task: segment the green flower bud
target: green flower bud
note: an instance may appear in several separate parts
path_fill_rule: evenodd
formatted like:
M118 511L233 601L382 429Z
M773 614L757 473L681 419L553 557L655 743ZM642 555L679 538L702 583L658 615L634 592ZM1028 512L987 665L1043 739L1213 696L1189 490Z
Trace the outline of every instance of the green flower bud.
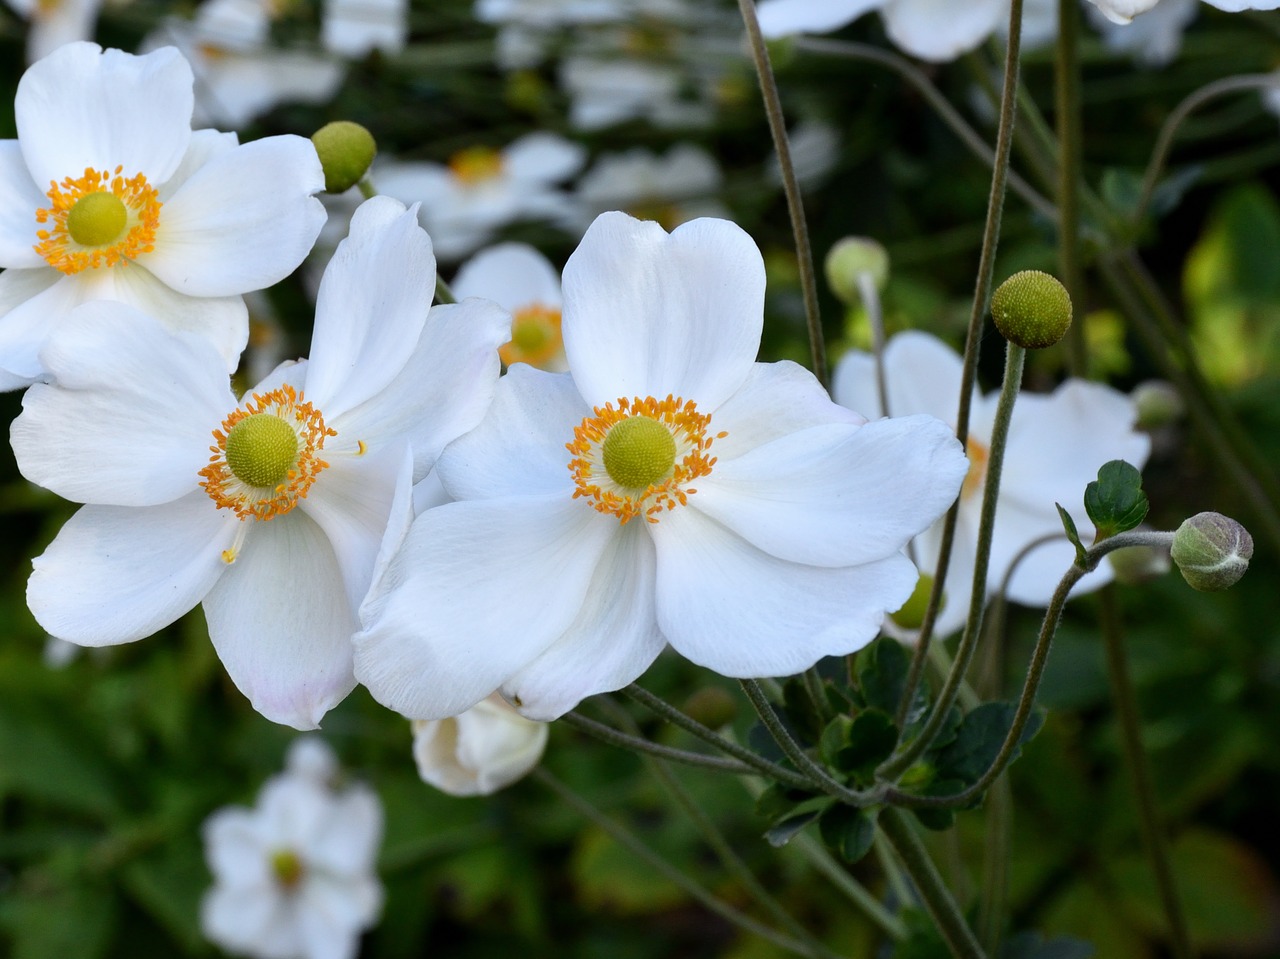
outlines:
M311 137L325 173L325 190L330 193L341 193L358 183L368 170L377 152L376 142L368 130L361 125L348 121L336 121L325 125Z
M825 260L824 269L827 281L834 295L844 303L851 306L860 303L859 276L865 274L870 276L877 290L883 289L889 273L889 257L881 244L867 237L844 237L832 247Z
M904 605L896 611L889 614L891 620L901 628L911 630L918 630L923 624L935 578L927 574L921 574L913 592ZM943 599L945 604L945 592Z
M1007 340L1026 349L1041 349L1054 345L1062 339L1072 323L1072 304L1066 289L1055 277L1039 271L1022 271L1008 278L996 290L991 299L991 313L996 326Z
M1253 541L1247 530L1237 522L1218 513L1202 512L1184 521L1175 533L1171 550L1172 559L1190 586L1200 591L1219 591L1230 587L1244 575L1253 553Z
M737 700L729 691L719 686L706 686L696 691L687 698L682 707L683 712L709 728L718 729L731 723L737 714Z
M1149 380L1137 385L1129 395L1138 411L1137 428L1144 430L1149 430L1172 424L1181 419L1185 411L1185 403L1176 388L1165 380Z

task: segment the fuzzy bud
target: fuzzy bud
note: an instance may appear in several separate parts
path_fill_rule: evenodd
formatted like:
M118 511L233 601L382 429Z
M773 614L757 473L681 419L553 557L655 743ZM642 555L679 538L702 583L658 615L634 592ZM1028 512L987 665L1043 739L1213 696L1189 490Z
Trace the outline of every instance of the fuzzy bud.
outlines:
M889 259L884 247L873 239L853 236L843 238L832 247L827 256L824 265L825 276L833 294L845 304L851 306L860 303L859 277L864 274L869 275L878 291L883 289L889 273Z
M350 121L333 121L314 133L311 138L321 162L325 177L325 191L331 193L342 193L358 183L367 172L377 152L376 142L371 134L365 127Z
M991 299L991 313L996 326L1007 340L1026 349L1041 349L1054 345L1064 337L1072 322L1072 305L1067 289L1055 278L1045 272L1028 270L1017 273L1005 280L996 290Z
M1253 553L1253 541L1247 530L1239 523L1218 513L1202 512L1184 521L1175 533L1171 550L1172 559L1190 586L1200 591L1220 591L1232 586L1244 575Z

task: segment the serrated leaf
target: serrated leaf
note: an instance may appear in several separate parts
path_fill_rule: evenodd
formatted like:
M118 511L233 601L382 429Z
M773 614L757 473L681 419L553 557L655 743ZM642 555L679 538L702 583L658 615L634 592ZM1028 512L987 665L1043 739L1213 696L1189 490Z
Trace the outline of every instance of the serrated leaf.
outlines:
M852 722L845 738L847 745L835 755L833 765L842 772L851 774L866 783L876 768L892 754L898 743L898 728L891 717L880 709L870 708L859 713Z
M1122 460L1113 460L1104 464L1098 471L1098 480L1088 483L1084 496L1085 509L1097 529L1097 541L1132 529L1141 523L1148 511L1148 499L1141 487L1141 474L1135 467Z
M1055 502L1055 506L1057 510L1068 539L1076 550L1075 562L1077 566L1084 567L1086 562L1086 552L1079 535L1075 522L1068 512L1059 504Z
M1011 727L1017 706L1012 703L991 702L981 704L966 715L953 742L937 754L935 761L939 778L955 778L968 785L977 781L988 769L996 757ZM1017 759L1021 746L1037 733L1043 721L1043 714L1034 711L1029 718L1010 762Z
M824 843L849 864L857 862L870 850L874 838L877 811L857 808L836 803L820 816L819 827Z

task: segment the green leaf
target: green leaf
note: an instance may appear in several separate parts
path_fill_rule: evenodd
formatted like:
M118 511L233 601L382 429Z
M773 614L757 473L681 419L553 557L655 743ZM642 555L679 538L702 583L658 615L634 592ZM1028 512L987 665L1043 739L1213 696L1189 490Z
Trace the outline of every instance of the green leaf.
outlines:
M944 831L949 829L955 824L955 810L948 808L917 808L912 810L917 819L924 827L934 831ZM935 778L926 788L919 790L919 794L927 796L949 796L957 794L969 784L955 778Z
M97 959L106 955L116 924L116 900L108 890L87 885L45 893L33 893L17 896L5 912L5 924L11 932L13 942L12 959Z
M779 848L787 844L806 827L821 815L821 809L812 809L784 819L765 832L764 837L771 846Z
M838 758L841 753L849 744L853 721L849 716L839 715L830 721L822 732L819 742L819 751L825 763L830 767L838 768Z
M995 759L1012 725L1017 706L1012 703L991 702L981 704L966 715L953 742L938 753L936 760L939 778L955 778L969 785L977 781L987 770ZM1033 711L1011 758L1011 762L1017 758L1021 746L1037 733L1043 721L1043 715Z
M842 772L852 774L866 785L877 767L893 753L899 738L897 726L888 714L878 709L870 708L861 711L852 722L846 736L847 745L835 755L833 765Z
M858 654L855 667L858 684L866 705L892 716L897 714L898 706L905 688L910 665L910 656L901 643L891 637L882 637L865 648ZM925 702L923 688L918 688L909 713L909 722L923 709Z
M819 821L819 828L824 842L833 851L850 864L857 862L870 850L875 834L876 810L858 809L842 804L834 804L823 813Z
M797 678L792 678L783 683L783 704L790 725L798 734L802 742L806 744L817 743L825 725L825 718L813 701L803 681Z
M1076 552L1075 562L1077 566L1084 567L1086 562L1086 551L1081 541L1075 522L1067 511L1059 504L1054 502L1068 539L1075 548Z
M1098 470L1098 479L1087 485L1084 497L1085 509L1097 529L1096 542L1132 529L1141 523L1148 511L1148 500L1141 487L1141 474L1135 467L1121 460L1111 460Z

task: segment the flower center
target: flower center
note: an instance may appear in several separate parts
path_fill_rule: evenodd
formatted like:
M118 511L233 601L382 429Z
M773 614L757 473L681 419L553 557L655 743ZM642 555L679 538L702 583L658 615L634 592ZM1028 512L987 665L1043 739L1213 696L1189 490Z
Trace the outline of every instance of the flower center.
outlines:
M33 248L53 267L69 275L88 268L109 267L153 250L161 206L155 190L141 173L129 178L122 176L122 166L112 173L87 168L79 179L65 178L60 185L53 181L47 194L52 206L36 211L37 224L48 224L48 228L37 230L39 241Z
M980 491L985 481L989 456L989 452L987 446L969 436L966 441L966 450L970 464L968 472L963 482L961 492L961 498L966 498Z
M516 310L513 315L512 339L498 350L502 361L507 367L516 362L523 362L535 367L541 367L555 356L562 348L561 323L561 313L559 309L536 303Z
M574 429L574 440L565 447L576 456L567 464L576 484L573 498L587 497L596 511L612 514L623 524L642 514L648 522L657 523L661 512L686 503L688 496L697 492L688 483L711 472L716 459L708 454L714 439L727 435L723 432L709 436L710 415L698 413L694 402L670 396L660 401L652 397L618 400L616 409L612 403L597 408Z
M307 494L317 475L330 465L318 456L327 437L336 436L336 431L326 427L321 414L288 384L264 394L253 394L252 400L230 413L214 433L209 465L199 471L202 486L218 508L231 508L242 521L251 517L265 522L291 511ZM225 561L234 562L234 549L230 557L224 556Z
M499 152L489 147L473 146L462 150L452 155L448 162L448 166L455 177L464 184L475 185L497 178L503 170L503 158Z
M272 872L278 884L286 889L294 889L301 880L305 870L301 859L295 851L288 849L278 849L271 854L270 863Z

